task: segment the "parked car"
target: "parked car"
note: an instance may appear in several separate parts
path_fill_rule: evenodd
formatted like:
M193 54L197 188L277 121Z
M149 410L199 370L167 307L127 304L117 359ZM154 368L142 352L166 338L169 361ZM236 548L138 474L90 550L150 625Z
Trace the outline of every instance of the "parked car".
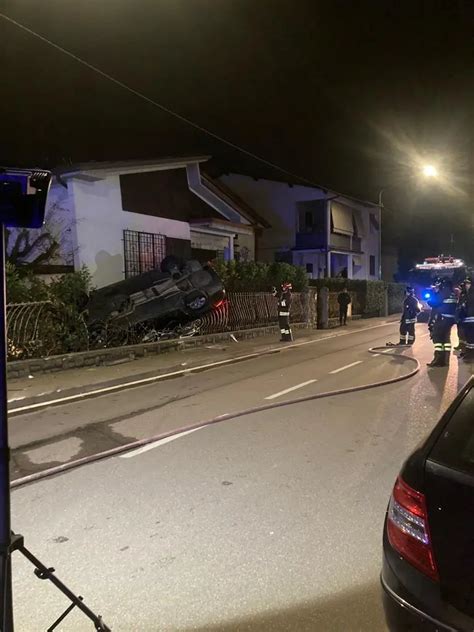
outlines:
M386 515L383 539L383 567L381 576L384 606L387 624L391 632L456 631L474 631L474 375L461 391L429 436L406 461L395 484Z

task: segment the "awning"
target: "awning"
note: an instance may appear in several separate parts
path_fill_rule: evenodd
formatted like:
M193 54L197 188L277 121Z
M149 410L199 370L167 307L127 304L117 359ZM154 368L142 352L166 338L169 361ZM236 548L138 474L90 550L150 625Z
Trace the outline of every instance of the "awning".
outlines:
M364 223L361 215L359 211L355 210L353 210L353 214L354 220L357 230L357 236L360 237L364 236L365 232L364 227Z
M354 232L353 225L352 209L346 205L333 201L331 204L331 213L333 228L333 232L339 234L352 236Z

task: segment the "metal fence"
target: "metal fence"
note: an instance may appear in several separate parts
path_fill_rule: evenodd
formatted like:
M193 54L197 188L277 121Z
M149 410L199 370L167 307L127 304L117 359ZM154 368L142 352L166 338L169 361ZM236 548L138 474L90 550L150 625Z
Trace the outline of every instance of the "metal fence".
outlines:
M239 330L277 324L278 320L277 299L270 293L229 293L227 299L218 309L203 316L202 334ZM290 318L291 322L314 324L316 315L315 293L311 291L306 293L293 293Z
M14 360L35 358L99 348L139 344L147 340L149 332L154 330L154 323L144 323L139 326L126 329L103 326L98 339L97 332L89 331L82 316L72 311L65 305L60 305L49 302L11 304L7 307L8 360ZM199 330L201 335L276 325L278 321L277 300L271 293L252 293L230 293L220 307L203 316ZM316 295L314 290L304 293L293 293L292 300L290 322L316 325Z
M7 356L9 360L16 360L40 357L48 357L52 355L87 350L88 346L88 332L84 319L79 315L68 310L66 306L56 305L48 301L38 302L13 304L7 305L7 335L8 339Z

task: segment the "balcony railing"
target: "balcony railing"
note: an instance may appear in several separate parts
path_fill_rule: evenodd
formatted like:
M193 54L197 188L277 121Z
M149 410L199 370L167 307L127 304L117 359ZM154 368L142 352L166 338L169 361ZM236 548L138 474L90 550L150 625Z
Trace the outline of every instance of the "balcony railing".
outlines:
M295 249L300 250L323 249L325 250L327 246L326 241L326 234L323 232L305 233L296 233L296 238ZM339 248L347 251L351 251L359 253L362 252L362 242L361 238L331 233L330 238L330 249L337 249Z

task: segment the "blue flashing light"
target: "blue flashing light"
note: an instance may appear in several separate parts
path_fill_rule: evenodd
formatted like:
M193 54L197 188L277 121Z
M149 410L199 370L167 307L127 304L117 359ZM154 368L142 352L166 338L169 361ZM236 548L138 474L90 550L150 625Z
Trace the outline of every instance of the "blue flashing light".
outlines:
M425 300L426 299L430 299L431 298L431 294L430 292L426 292L424 295Z

